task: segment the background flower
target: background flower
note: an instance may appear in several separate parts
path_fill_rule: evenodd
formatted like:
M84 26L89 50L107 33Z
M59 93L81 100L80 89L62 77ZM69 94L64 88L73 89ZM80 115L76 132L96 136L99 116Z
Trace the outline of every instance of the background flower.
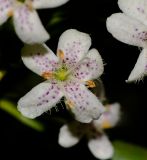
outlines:
M120 8L124 13L116 13L110 16L107 20L107 28L110 33L117 39L123 42L128 44L133 45L140 47L144 48L143 49L137 61L135 66L130 75L127 81L134 81L142 79L146 74L147 73L146 69L147 65L147 48L146 50L147 44L147 25L146 14L147 16L146 9L147 4L146 0L118 0L118 4Z
M82 124L75 121L65 125L60 128L58 143L62 146L66 148L73 146L78 143L80 139L84 136L86 136L88 140L88 146L93 155L97 158L102 159L107 159L112 158L112 157L114 153L113 147L108 139L108 138L104 132L103 133L103 129L107 129L115 126L119 120L120 116L120 105L117 103L113 103L115 104L110 104L106 106L107 110L105 113L104 112L100 118L101 119L95 120L89 124Z
M61 5L67 2L68 0L24 0L24 2L20 0L0 0L0 25L4 23L10 17L14 18L13 19L13 22L16 33L21 40L25 43L31 44L34 43L42 43L48 40L49 39L49 35L43 26L43 25L41 22L35 9L50 8L56 7Z

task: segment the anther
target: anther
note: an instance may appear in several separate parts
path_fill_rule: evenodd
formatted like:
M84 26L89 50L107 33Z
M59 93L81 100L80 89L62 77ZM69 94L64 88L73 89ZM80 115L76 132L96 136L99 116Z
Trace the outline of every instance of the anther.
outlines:
M62 60L64 59L64 52L63 51L59 49L57 53L58 57Z
M96 87L96 83L95 85L94 81L90 80L88 81L86 81L86 85L88 88L92 88Z
M8 11L7 15L8 17L12 17L13 15L13 10L9 10L11 11Z
M52 78L53 77L53 73L51 72L44 72L42 75L43 78L48 79Z
M70 100L66 100L65 103L69 109L72 109L74 107L74 103Z
M102 128L104 129L108 129L112 127L109 121L107 120L105 120L102 124Z

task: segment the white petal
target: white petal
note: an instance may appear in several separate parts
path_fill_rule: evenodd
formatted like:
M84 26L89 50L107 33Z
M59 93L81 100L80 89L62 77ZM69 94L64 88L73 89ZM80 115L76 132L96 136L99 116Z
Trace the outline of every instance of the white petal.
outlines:
M13 1L14 0L0 0L0 25L4 23L9 17L10 15L8 14L12 11Z
M61 52L64 54L63 58L63 62L67 64L68 66L73 67L78 62L87 54L88 50L91 45L91 39L89 35L85 33L80 32L74 29L70 29L68 30L67 30L60 36L58 45L57 54Z
M118 4L120 8L123 12L131 17L132 17L140 21L144 24L147 25L147 8L146 10L147 6L147 1L145 0L118 0Z
M103 159L107 159L112 158L114 152L113 147L110 142L106 135L103 134L99 136L98 135L96 139L89 139L88 146L93 155L97 158L101 159L105 160Z
M147 75L147 48L143 49L139 56L139 57L135 65L135 66L132 71L131 74L130 74L128 79L127 82L135 81L143 79L143 77Z
M124 14L120 13L118 13L111 15L107 20L107 28L110 33L117 39L123 42L128 44L137 46L142 47L146 46L147 34L147 26L144 25L137 20L134 19L129 17Z
M98 127L105 129L113 127L117 124L120 119L120 104L118 103L114 103L112 104L107 104L109 105L105 106L106 110L106 112L104 112L98 120L94 120L93 123L96 128L100 128Z
M33 45L25 45L22 50L22 59L25 65L34 72L40 75L43 75L43 73L46 73L55 71L58 65L58 57L44 44L37 44Z
M34 8L38 9L45 8L52 8L57 7L63 4L64 4L70 0L33 0L32 3Z
M82 132L80 132L80 129L83 129L79 126L81 126L79 123L75 122L71 123L67 124L69 125L65 125L60 128L58 142L61 146L67 148L67 147L71 147L78 143L82 135Z
M66 104L69 104L69 108L72 112L74 115L76 120L81 122L84 123L88 123L92 121L94 119L98 119L103 112L104 112L104 108L103 106L95 95L90 91L82 84L81 84L74 82L68 82L64 87L65 91L65 95L68 103Z
M56 83L50 83L48 81L41 83L35 87L23 97L18 101L18 110L25 116L29 118L34 118L41 115L43 113L49 110L57 104L63 95L60 89Z
M75 72L74 73L75 77L79 79L80 80L86 81L89 80L98 78L103 72L104 70L103 62L101 57L99 53L96 49L91 49L88 53L84 60L83 60L79 66L75 68Z
M30 10L27 6L23 5L21 5L15 9L13 20L14 20L14 25L16 33L21 40L25 43L29 44L38 43L42 43L48 40L49 39L49 35L43 26L38 15L34 9Z

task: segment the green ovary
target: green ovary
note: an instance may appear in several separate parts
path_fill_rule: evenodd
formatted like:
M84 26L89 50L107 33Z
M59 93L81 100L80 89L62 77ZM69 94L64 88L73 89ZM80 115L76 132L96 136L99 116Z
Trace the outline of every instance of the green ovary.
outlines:
M16 0L23 3L26 1L24 0Z
M68 80L67 79L69 75L67 73L67 69L65 68L61 68L57 70L57 72L56 70L54 74L55 78L56 79L62 81Z

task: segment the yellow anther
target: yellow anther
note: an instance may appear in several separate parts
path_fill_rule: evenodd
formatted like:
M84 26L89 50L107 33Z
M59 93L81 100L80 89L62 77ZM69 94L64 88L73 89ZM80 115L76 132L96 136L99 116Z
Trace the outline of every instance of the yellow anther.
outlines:
M95 85L94 81L90 80L85 82L87 83L86 84L88 88L92 88L96 87L96 83Z
M7 15L8 17L12 17L13 15L13 10L9 10L11 11L8 11Z
M44 72L42 75L43 78L48 79L52 78L53 77L53 73L51 72Z
M74 103L70 100L65 101L66 104L69 109L72 109L74 107Z
M59 49L57 53L58 57L62 60L64 59L64 52L63 51Z
M31 1L26 1L26 5L31 12L33 9L33 5Z
M104 129L108 129L112 127L109 121L107 120L105 120L102 124L102 128Z

